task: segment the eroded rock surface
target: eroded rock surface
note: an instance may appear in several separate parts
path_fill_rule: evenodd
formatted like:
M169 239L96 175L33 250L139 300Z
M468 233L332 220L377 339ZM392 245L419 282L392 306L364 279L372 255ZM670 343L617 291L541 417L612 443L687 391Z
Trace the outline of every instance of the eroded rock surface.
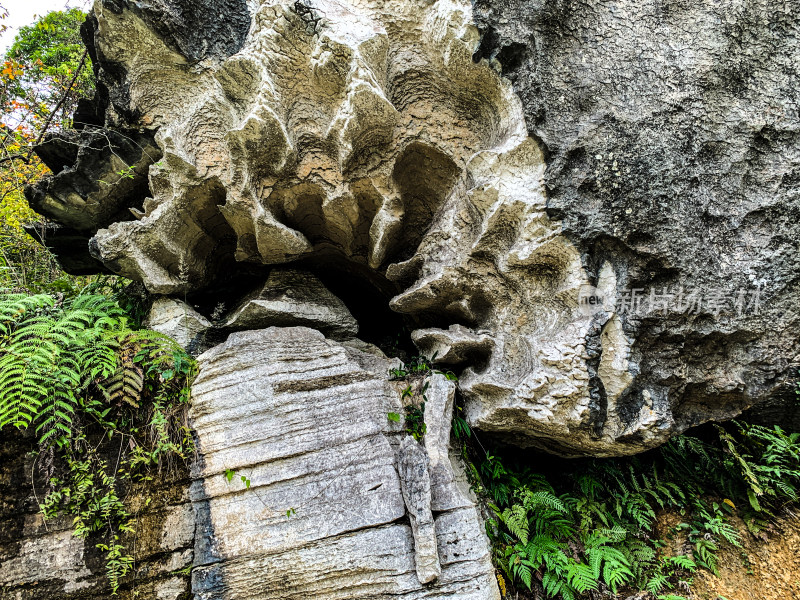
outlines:
M431 496L437 489L428 476L428 455L424 448L387 419L387 412L401 411L399 394L385 377L391 361L326 339L321 333L302 326L233 333L228 340L200 357L200 373L195 385L191 419L201 457L191 495L204 532L197 541L193 588L195 599L253 598L283 600L298 599L457 598L480 600L499 599L487 538L467 488L451 476L438 496L460 500L438 506L435 516L431 513ZM437 389L452 394L452 388L442 384ZM439 415L438 422L447 422L450 415Z
M607 335L617 337L616 348L630 347L627 354L606 362L628 361L629 384L615 376L609 388L598 374L598 408L604 413L603 395L615 395L616 413L623 426L647 411L661 431L669 432L710 419L735 415L741 408L771 398L789 405L798 358L800 274L800 110L800 37L799 2L627 1L610 3L555 0L474 0L474 17L483 34L477 57L497 61L522 100L528 129L549 153L545 178L548 214L562 223L563 233L579 250L592 284L599 287L606 263L614 274L616 304L630 303L634 292L643 307L593 330L587 345L594 365L603 360ZM641 443L638 432L621 427L632 444Z
M374 286L394 311L406 315L422 352L442 351L441 360L462 370L461 387L472 426L523 446L538 446L565 455L630 454L662 443L677 432L710 419L724 419L779 393L795 361L799 324L796 55L797 11L772 11L763 3L730 11L715 4L592 6L556 2L272 1L214 3L227 17L220 23L179 1L135 2L99 0L85 29L100 82L92 123L84 124L78 154L54 138L42 152L63 171L30 193L34 206L71 227L84 227L92 254L106 269L139 280L153 293L182 296L226 290L238 273L260 273L264 282L271 266L299 262L303 269L325 270L330 263ZM93 140L113 139L107 132L142 135L142 149L129 148L132 177L95 186L94 175L84 177L92 208L83 215L72 185L83 175L118 170L118 158Z

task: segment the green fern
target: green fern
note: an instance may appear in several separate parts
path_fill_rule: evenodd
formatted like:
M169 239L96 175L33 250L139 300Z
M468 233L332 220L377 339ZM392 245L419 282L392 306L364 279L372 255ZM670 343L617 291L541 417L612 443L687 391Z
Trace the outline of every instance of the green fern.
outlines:
M153 331L132 331L126 314L112 298L97 294L84 294L63 302L47 295L29 296L0 294L0 430L6 427L35 428L40 446L54 448L65 465L60 469L67 474L51 478L51 486L40 507L46 519L66 514L73 516L75 536L103 535L106 543L97 544L106 554L106 569L114 596L123 577L131 570L132 560L118 536L132 531L132 521L118 490L120 479L147 478L146 470L174 457L185 458L192 443L188 429L179 422L188 401L190 380L194 372L194 361L172 340ZM100 444L120 433L126 442L116 453L118 467L111 471L98 450ZM136 437L141 425L146 423L149 438ZM87 424L101 428L93 431L91 444L87 438ZM152 403L143 411L145 399Z
M523 545L528 544L529 538L529 523L527 509L522 505L518 504L506 509L498 515L500 519L506 526L511 534L517 537Z

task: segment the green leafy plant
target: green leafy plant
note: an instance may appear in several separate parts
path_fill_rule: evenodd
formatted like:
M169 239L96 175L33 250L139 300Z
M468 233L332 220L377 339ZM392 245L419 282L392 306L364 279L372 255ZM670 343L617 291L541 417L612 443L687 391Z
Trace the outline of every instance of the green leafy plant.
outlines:
M473 487L485 500L496 517L486 527L493 542L495 562L510 583L527 590L536 587L548 598L579 599L595 594L612 596L624 589L650 591L655 597L674 600L690 587L693 574L700 568L716 573L721 546L741 547L740 533L729 519L736 512L747 522L765 524L789 503L797 501L800 482L800 435L773 428L737 423L713 429L717 437L678 436L660 449L636 457L574 461L551 478L505 460L497 453L484 450L467 426L454 418L453 428L467 462ZM670 533L686 541L677 555L667 553L668 543L655 537L656 514L664 509L686 516Z
M194 361L171 339L152 331L131 329L127 313L109 296L88 293L69 299L45 295L29 296L17 294L0 295L0 428L34 429L38 436L39 452L57 460L41 508L46 520L65 514L73 516L74 534L80 537L101 536L98 546L105 554L108 579L114 595L133 564L124 539L134 533L134 517L125 506L126 491L133 483L152 479L151 469L170 468L174 462L188 460L194 444L184 418L189 399L189 386L195 370ZM118 444L113 465L107 458L106 447Z
M453 433L456 438L459 439L465 440L471 437L472 433L471 429L469 425L462 415L463 409L462 407L457 405L455 414L453 415L452 424Z
M444 372L434 368L435 355L430 359L424 356L413 356L409 362L389 370L390 380L397 381L403 380L408 382L407 386L400 391L401 399L404 409L404 415L405 431L419 442L428 431L424 419L425 404L428 400L427 393L430 383L429 379L431 375L438 374L444 375L448 380L457 381L457 376L450 371ZM399 422L404 418L399 413L389 412L386 417L393 422ZM460 431L469 431L468 425L462 418Z
M406 409L406 417L405 422L406 428L406 432L420 442L427 432L427 426L425 423L424 418L425 402L423 401L419 406L409 405Z
M236 475L236 472L232 469L225 469L225 476L228 482L230 483ZM239 478L246 488L249 489L251 485L251 481L244 475L240 475Z

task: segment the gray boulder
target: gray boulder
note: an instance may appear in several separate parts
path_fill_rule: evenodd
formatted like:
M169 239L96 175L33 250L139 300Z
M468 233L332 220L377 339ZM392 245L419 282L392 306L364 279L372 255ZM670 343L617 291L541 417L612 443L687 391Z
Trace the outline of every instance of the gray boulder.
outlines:
M212 327L212 323L185 302L171 298L158 298L153 303L143 326L168 336L175 340L185 349L192 353L196 353L200 350L208 349L209 342L208 337L209 331Z
M242 301L225 320L220 326L225 329L234 330L257 329L272 326L304 326L316 329L335 339L354 338L358 332L358 324L343 302L329 291L316 276L308 272L298 270L277 268L272 270L264 285Z

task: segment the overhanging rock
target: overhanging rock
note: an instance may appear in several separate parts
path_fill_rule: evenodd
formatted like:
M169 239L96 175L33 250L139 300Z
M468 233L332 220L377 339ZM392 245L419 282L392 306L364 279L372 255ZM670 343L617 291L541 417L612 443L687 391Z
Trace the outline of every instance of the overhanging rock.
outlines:
M152 293L177 297L231 295L241 278L263 285L271 268L289 263L322 277L330 265L378 290L381 304L404 316L422 350L436 351L457 371L470 425L520 446L533 446L567 456L640 453L703 421L727 419L786 390L799 340L800 207L795 182L800 162L794 85L785 68L798 53L796 39L774 33L796 27L797 14L764 6L724 13L711 1L663 12L657 5L630 4L624 11L593 4L585 16L563 17L559 3L439 1L435 2L215 0L221 21L181 0L147 3L103 0L96 3L88 23L99 84L95 111L104 121L84 127L76 155L64 137L41 151L60 172L29 193L38 209L91 237L88 249L104 268L142 282ZM762 59L742 55L738 31L749 31ZM661 45L672 31L690 51L676 52ZM77 262L73 240L63 248ZM739 84L738 73L748 73L750 85ZM126 150L118 157L105 140ZM115 170L132 175L107 179Z

